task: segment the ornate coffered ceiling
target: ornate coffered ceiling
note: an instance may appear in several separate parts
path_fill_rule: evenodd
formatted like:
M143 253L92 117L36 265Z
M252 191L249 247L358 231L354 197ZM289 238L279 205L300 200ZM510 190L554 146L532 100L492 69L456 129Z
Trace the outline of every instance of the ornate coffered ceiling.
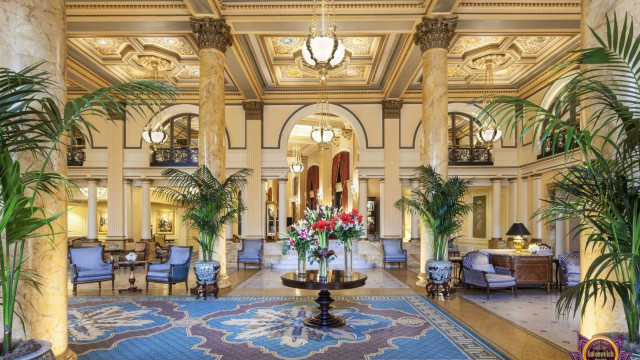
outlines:
M145 56L156 56L163 64L158 70L158 78L183 89L183 101L196 102L199 74L198 50L189 25L189 16L224 17L233 30L234 44L226 53L225 85L228 101L257 100L275 103L315 101L319 77L301 66L297 53L306 37L311 18L312 0L139 0L135 1L67 0L68 56L68 89L71 94L118 82L153 78L153 73L143 60ZM545 70L579 45L580 0L396 0L334 0L338 32L351 56L344 66L328 74L329 97L347 102L378 102L384 99L403 99L408 102L420 100L421 52L412 42L414 28L423 15L456 14L459 18L457 30L449 48L449 91L472 95L484 87L483 67L478 66L478 59L493 54L504 58L495 68L496 88L518 93L523 87L529 89Z

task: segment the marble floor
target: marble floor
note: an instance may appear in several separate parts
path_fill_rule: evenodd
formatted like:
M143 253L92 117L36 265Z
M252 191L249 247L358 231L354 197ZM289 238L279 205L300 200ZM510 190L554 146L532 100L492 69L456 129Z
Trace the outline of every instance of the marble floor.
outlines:
M462 288L457 288L448 301L438 297L434 303L447 312L456 320L474 331L482 338L512 359L535 360L568 359L568 350L576 350L571 344L571 338L575 336L576 322L556 322L554 308L558 295L536 290L523 290L518 292L518 298L514 300L509 292L492 294L491 299L487 302L483 291L472 290L465 296ZM252 268L236 270L234 266L228 266L228 277L231 287L220 289L220 295L282 295L315 296L317 291L284 288L279 281L281 271ZM337 295L425 295L425 288L416 286L417 274L414 269L395 268L379 269L366 270L371 280L367 287L336 292ZM78 285L78 296L91 296L146 295L144 290L146 270L138 267L134 273L137 286L144 289L141 293L118 293L118 289L128 288L129 269L116 269L115 290L111 290L111 282L104 282L101 290L96 283ZM151 283L149 287L149 295L168 295L168 285ZM173 295L189 295L191 291L182 284L177 284L173 289ZM193 287L195 283L193 272L190 272L189 287ZM72 297L72 286L69 282L68 293ZM535 313L527 309L536 309Z

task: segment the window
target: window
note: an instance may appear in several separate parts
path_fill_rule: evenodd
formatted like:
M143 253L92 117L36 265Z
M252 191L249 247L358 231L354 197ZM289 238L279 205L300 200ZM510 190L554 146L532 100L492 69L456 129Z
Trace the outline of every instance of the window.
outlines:
M476 133L480 126L474 117L467 114L455 112L450 112L448 119L449 159L449 163L455 165L492 165L490 147L480 143L476 136Z
M198 143L199 119L197 114L180 114L165 121L162 125L167 133L168 137L167 141L157 147L153 154L151 166L173 166L177 165L190 166L196 166L198 162Z

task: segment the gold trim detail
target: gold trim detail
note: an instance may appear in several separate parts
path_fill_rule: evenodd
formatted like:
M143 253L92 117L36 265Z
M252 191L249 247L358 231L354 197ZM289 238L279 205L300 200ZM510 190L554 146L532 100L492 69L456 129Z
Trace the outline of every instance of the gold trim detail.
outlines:
M458 16L453 16L447 17L443 16L433 17L424 16L419 24L416 25L414 37L414 43L420 46L422 52L432 48L442 48L447 49L450 41L456 28L458 20Z
M196 34L198 46L200 49L213 48L225 53L228 47L233 46L233 38L230 27L227 24L225 19L216 19L209 17L201 18L191 17L190 22L191 28L194 34Z

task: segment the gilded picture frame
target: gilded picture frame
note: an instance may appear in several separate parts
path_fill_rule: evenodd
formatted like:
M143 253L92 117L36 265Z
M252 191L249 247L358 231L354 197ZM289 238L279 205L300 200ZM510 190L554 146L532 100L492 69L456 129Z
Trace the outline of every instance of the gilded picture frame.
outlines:
M156 214L156 234L172 235L175 234L175 212L172 210L159 210Z

